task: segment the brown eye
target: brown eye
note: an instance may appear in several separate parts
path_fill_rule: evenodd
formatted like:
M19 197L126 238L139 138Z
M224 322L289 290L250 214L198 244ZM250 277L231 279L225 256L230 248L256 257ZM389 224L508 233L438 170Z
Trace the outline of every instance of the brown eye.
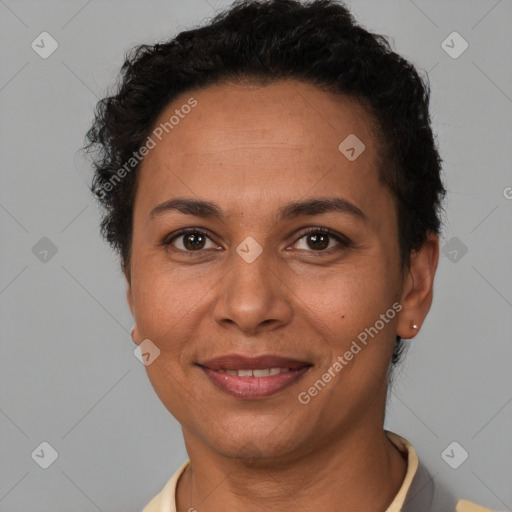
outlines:
M328 229L324 228L314 228L302 233L300 237L294 245L298 245L297 249L312 252L331 252L331 250L340 250L351 246L350 240L342 234L335 233Z
M189 250L196 250L204 248L206 237L201 233L189 233L183 236L183 245Z
M186 252L199 252L204 249L213 248L217 249L217 247L206 233L200 230L195 229L191 229L186 231L182 231L176 234L172 237L164 241L162 245L170 246L171 245L179 250ZM208 243L210 243L211 247L208 247Z
M321 250L327 248L329 244L329 240L330 236L328 234L320 233L311 233L306 236L307 243L309 247L315 250Z

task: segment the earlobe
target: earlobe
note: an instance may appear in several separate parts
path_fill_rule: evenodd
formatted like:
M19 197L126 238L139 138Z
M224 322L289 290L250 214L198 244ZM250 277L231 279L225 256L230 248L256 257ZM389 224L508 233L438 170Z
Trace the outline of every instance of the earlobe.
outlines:
M439 239L436 234L429 232L425 241L420 249L411 254L410 264L407 275L404 279L401 300L402 309L400 312L397 327L397 335L405 339L410 339L416 336L430 309L433 297L433 285L439 257Z
M137 345L141 342L137 341L139 339L137 331L137 327L135 323L133 327L131 330L131 337L133 342Z

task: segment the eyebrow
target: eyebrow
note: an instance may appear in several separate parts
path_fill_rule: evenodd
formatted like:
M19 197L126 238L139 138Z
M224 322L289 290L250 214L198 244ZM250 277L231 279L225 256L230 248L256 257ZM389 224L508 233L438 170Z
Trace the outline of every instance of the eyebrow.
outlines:
M331 212L337 212L351 215L365 221L367 217L360 208L347 200L339 197L330 197L328 198L313 198L301 201L296 201L289 203L278 210L278 220L284 220L291 219L301 216L313 216ZM153 208L149 214L150 220L169 211L177 211L184 214L207 218L224 218L222 211L216 204L208 201L178 197L171 199L160 204Z

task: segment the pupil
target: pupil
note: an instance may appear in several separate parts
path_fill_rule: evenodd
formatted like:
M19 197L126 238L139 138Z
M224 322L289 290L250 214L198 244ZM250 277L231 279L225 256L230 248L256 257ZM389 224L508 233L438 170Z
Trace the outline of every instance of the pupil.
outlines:
M327 247L328 245L328 235L324 234L313 234L309 236L309 240L313 241L313 245L309 244L312 249L323 249Z
M204 244L204 237L202 234L198 233L189 233L185 238L184 246L188 248L186 249L196 250L202 248Z

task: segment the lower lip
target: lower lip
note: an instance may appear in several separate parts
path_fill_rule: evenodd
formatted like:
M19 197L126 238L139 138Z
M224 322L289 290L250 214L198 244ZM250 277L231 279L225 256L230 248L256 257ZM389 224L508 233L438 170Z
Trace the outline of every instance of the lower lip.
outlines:
M231 395L238 398L253 399L263 398L274 394L288 387L299 380L309 370L310 366L299 369L290 371L276 375L264 377L241 377L203 367L199 367L217 387Z

